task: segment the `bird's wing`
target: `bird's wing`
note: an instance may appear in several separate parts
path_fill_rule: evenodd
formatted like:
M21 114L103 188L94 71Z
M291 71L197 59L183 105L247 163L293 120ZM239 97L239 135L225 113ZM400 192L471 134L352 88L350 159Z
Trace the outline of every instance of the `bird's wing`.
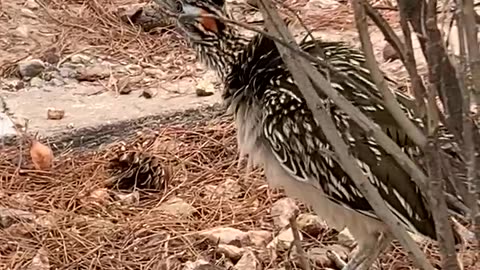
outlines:
M334 157L324 154L328 151L333 152L333 149L326 139L324 134L315 121L303 98L296 95L289 89L275 87L265 92L264 104L263 132L276 158L287 172L298 181L307 182L316 181L315 186L319 184L329 199L337 203L371 217L377 218L373 209L352 180L345 172L339 162ZM427 236L435 237L434 225L425 200L417 186L392 158L379 147L372 138L365 137L362 131L347 115L335 110L331 110L332 117L344 140L350 147L351 154L357 161L365 175L376 188L392 212L412 231L419 231Z

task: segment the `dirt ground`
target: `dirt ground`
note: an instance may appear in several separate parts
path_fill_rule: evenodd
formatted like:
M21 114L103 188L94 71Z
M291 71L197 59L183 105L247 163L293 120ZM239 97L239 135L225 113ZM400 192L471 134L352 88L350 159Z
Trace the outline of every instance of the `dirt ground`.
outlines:
M28 131L48 136L128 120L189 110L188 115L176 114L175 120L156 123L127 135L115 134L115 141L93 151L55 150L53 169L44 171L35 169L28 145L0 146L0 269L154 269L163 270L238 269L300 269L299 254L291 248L292 232L285 223L285 218L298 208L301 214L297 220L301 231L302 243L315 269L339 269L339 263L328 256L326 250L334 250L344 261L355 246L347 231L338 232L330 229L299 202L285 198L282 191L269 189L260 170L249 172L239 163L234 128L229 116L220 116L204 106L220 102L221 86L213 74L195 62L195 56L178 34L168 26L148 32L121 19L124 14L130 14L146 1L124 0L52 0L46 1L24 0L0 0L0 91L11 118L20 126L28 119ZM359 46L351 11L333 0L292 0L284 2L293 9L301 12L316 36L329 40L341 40ZM156 190L118 190L106 184L113 179L111 165L124 153L139 153L139 166L160 182ZM414 269L404 253L395 244L377 261L381 269ZM382 34L372 28L371 37L378 60L382 67L400 81L405 78L400 63L384 63L382 52L385 43ZM260 14L242 0L228 2L236 18L254 22L261 18ZM435 245L424 240L422 246L434 263L439 264ZM465 269L477 269L470 249L462 253ZM47 119L48 108L62 109L65 114L60 120ZM383 15L396 24L394 13L385 11ZM296 23L293 30L299 37L304 34ZM199 94L198 89L207 89L206 94ZM204 114L213 116L199 121ZM102 136L94 131L88 136Z

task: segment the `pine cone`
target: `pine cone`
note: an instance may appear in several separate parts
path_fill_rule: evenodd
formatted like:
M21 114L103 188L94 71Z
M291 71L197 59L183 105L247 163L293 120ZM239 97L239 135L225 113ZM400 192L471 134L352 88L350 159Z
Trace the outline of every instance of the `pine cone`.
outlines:
M147 147L152 145L155 140L148 139L141 142L137 142L133 145L127 145L123 142L118 149L114 150L115 154L110 160L109 168L113 176L107 185L113 187L123 190L140 189L162 190L165 184L165 171L159 159L145 151Z

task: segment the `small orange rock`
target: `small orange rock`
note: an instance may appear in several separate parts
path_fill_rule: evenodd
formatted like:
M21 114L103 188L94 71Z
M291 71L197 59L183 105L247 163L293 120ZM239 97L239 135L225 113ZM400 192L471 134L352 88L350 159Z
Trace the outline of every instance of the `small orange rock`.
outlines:
M47 118L50 120L59 120L63 118L65 114L64 110L62 109L49 108L47 111Z
M43 170L50 169L52 166L53 158L54 158L52 149L51 148L39 142L35 139L32 139L32 144L30 149L30 153L32 161L36 170Z

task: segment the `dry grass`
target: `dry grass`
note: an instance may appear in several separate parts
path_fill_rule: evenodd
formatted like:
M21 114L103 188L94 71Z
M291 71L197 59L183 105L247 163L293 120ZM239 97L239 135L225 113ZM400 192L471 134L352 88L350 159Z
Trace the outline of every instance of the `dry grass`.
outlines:
M279 196L264 187L265 182L258 173L252 175L250 182L245 182L242 173L237 170L235 139L232 135L233 129L229 123L219 123L188 130L178 127L168 127L163 129L154 149L149 150L171 166L172 176L166 189L159 193L142 193L140 203L136 205L120 205L113 201L92 200L91 192L100 189L109 176L106 170L107 158L115 145L97 153L59 155L55 168L50 172L39 172L26 170L19 175L15 175L16 164L5 162L1 165L2 177L0 190L2 207L26 210L37 214L43 220L51 222L20 223L0 232L0 269L18 269L26 266L41 246L47 250L51 266L63 269L149 269L166 258L178 255L180 260L194 259L206 252L198 246L206 244L191 237L196 231L221 226L231 226L241 229L270 228L269 207L272 200ZM178 197L192 204L196 211L191 217L183 218L162 213L158 208L167 198ZM206 186L221 184L225 178L237 179L243 192L230 199L206 193ZM11 160L11 156L3 156L1 160Z
M108 161L117 147L115 143L95 153L66 153L58 156L54 169L49 172L40 172L27 169L30 163L25 153L25 168L16 174L18 153L15 147L1 153L0 207L23 210L35 214L36 220L29 222L20 222L0 231L0 269L25 269L40 248L46 252L52 269L158 269L169 258L176 262L174 269L181 269L181 263L202 257L222 265L223 258L215 253L215 244L198 237L197 232L220 226L249 230L265 229L274 232L272 221L269 210L273 202L284 195L266 187L261 171L254 171L247 178L243 169L238 170L236 143L233 126L229 120L212 120L206 124L188 128L182 125L168 126L160 129L156 142L148 151L160 158L171 173L165 190L156 193L142 192L140 202L136 204L122 204L117 201L94 196L92 192L98 192L109 177L107 170ZM195 213L187 217L170 215L160 210L162 203L174 197L180 198L189 203L196 209ZM393 248L380 259L385 269L412 269L404 254L397 248ZM241 191L230 196L210 192L212 185L220 185L228 178L237 181ZM307 237L304 245L309 247L325 245L335 240L331 232L327 231L313 240ZM280 264L288 264L284 254L280 253L272 265L273 269ZM134 144L152 131L145 130L143 134L124 140ZM427 244L425 250L435 250ZM432 258L436 258L436 253L431 253ZM267 259L264 266L270 263Z
M31 36L27 39L27 43L33 43L38 46L24 46L25 38L21 38L12 33L5 34L6 39L18 41L19 48L11 43L6 47L5 52L11 52L11 56L1 60L3 64L0 70L1 75L7 77L13 75L16 71L15 67L18 62L30 56L34 57L43 58L52 51L60 55L60 63L65 62L72 55L78 53L85 53L104 58L113 63L127 64L134 64L149 68L156 68L167 71L171 75L166 78L171 81L186 76L192 75L195 69L190 68L194 62L194 56L185 45L183 40L178 34L168 29L159 29L153 33L147 33L138 26L130 25L121 20L119 13L119 7L135 4L139 1L131 0L116 1L110 0L95 0L89 1L69 0L65 1L51 0L44 3L39 2L41 6L37 13L39 17L35 18L42 27L41 31L49 33L47 35ZM20 7L14 7L12 2L12 7L6 10L4 24L8 24L19 11ZM28 25L30 21L26 21L22 24ZM19 47L25 47L23 51Z

